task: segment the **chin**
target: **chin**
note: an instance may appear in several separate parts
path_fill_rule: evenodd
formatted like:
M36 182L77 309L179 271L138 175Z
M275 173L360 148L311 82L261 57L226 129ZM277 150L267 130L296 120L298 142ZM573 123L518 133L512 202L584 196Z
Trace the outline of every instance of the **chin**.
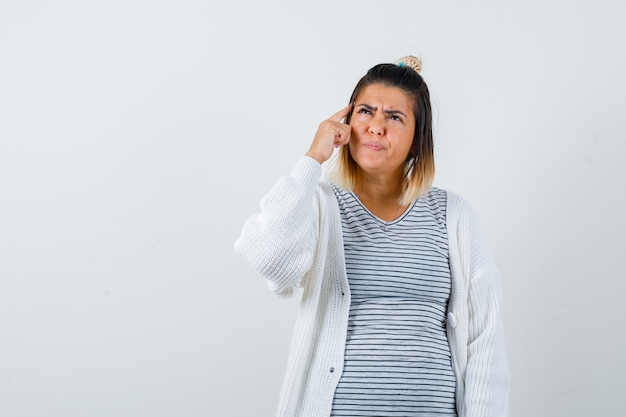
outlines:
M379 162L367 160L355 160L357 166L363 170L368 171L375 171L380 170L386 167L386 164Z

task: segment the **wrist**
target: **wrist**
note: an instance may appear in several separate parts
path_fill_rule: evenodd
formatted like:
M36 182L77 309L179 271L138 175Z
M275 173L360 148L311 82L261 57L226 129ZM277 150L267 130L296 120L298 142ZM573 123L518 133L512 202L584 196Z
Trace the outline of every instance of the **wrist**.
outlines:
M318 163L323 164L324 161L325 163L325 159L321 158L313 152L309 151L304 155L311 158L317 161Z

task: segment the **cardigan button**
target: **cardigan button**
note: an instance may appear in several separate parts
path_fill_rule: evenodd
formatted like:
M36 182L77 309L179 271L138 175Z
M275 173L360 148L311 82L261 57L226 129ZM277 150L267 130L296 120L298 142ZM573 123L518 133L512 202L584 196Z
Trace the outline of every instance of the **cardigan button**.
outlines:
M335 368L334 367L330 367L329 371L331 372L329 373L333 373L335 370Z
M450 312L447 316L447 321L451 328L455 329L458 325L458 323L457 319L454 314Z

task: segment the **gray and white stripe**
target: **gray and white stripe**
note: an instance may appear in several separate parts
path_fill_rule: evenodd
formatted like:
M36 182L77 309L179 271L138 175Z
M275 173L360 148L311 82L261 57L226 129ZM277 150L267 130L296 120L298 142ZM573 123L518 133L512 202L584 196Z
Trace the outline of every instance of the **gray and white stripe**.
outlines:
M446 192L433 187L426 196L417 200L399 219L391 222L382 221L367 210L354 194L335 187L335 193L340 207L347 272L352 298L343 372L333 400L332 416L383 416L398 417L455 416L455 380L445 328L446 309L450 293L450 273L448 261L448 242L446 228Z

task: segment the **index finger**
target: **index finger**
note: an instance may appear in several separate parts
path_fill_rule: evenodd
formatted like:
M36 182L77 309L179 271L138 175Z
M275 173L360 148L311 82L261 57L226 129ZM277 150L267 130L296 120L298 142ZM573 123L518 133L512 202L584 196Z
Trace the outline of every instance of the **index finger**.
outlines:
M344 108L330 117L329 120L336 122L339 122L350 114L353 104L354 103L350 103Z

